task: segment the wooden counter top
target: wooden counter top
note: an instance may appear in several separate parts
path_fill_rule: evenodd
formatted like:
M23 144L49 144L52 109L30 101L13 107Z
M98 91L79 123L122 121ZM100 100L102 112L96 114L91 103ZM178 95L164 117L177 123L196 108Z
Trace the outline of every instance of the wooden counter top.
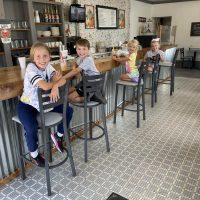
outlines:
M4 67L0 68L0 101L5 100L19 96L22 92L23 86L23 77L21 74L21 70L19 66L15 66L11 67ZM118 66L119 64L111 59L111 57L109 57L105 58L95 59L95 63L97 68L100 72L108 71L112 69L114 67ZM60 69L60 66L57 64L58 65L53 65L57 71L58 70ZM67 68L67 69L63 71L64 74L68 72L70 69L71 68Z

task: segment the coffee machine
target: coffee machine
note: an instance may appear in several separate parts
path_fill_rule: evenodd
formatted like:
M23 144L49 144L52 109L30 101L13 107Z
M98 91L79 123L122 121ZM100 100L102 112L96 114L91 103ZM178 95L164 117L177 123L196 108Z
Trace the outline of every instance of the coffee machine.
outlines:
M72 37L68 37L67 39L67 43L66 47L67 45L68 54L71 55L77 54L76 53L76 49L75 44L76 46L76 41L80 39L82 37L76 36L70 36Z

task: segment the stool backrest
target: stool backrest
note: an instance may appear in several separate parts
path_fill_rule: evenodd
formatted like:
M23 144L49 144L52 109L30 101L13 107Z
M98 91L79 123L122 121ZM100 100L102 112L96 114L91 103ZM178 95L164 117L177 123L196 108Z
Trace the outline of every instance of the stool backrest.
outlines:
M178 55L180 49L178 48L177 47L172 61L172 65L175 66Z
M64 119L66 115L67 99L68 91L69 81L67 81L64 85L59 87L59 95L60 97L57 102L51 102L50 97L51 89L49 90L43 90L40 88L38 88L38 96L40 112L41 118L43 122L44 114L44 113L50 109L54 109L53 108L62 104L63 104L63 115Z
M167 61L172 62L175 52L177 48L175 47L171 48L170 48L165 51L164 55L165 61Z
M141 83L141 81L144 77L145 73L145 67L147 66L147 62L143 61L144 62L141 62L140 66L138 70L139 70L139 74L138 87Z
M180 57L183 58L184 58L184 48L182 48L178 49L180 50Z
M106 81L107 74L105 73L101 73L103 74L88 76L84 75L83 78L83 85L84 95L85 97L91 94L91 95L97 92L100 92L103 96L105 93L106 83L105 79Z

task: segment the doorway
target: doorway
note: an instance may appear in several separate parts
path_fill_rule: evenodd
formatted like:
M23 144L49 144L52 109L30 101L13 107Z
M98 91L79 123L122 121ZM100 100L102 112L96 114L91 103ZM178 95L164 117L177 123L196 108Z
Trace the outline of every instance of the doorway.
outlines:
M158 37L159 37L162 44L168 44L170 43L171 29L171 24L172 18L171 16L167 16L165 17L153 17L154 25L155 32Z

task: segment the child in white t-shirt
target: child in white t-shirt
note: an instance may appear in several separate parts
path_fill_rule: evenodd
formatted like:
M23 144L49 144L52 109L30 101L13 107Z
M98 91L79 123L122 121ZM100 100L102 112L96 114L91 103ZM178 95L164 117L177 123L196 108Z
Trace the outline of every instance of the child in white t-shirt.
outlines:
M153 66L154 66L153 64L155 60L156 55L159 54L160 56L160 61L164 61L164 52L158 48L160 48L159 38L155 38L157 39L153 39L151 42L151 50L147 51L144 57L144 59L145 61L149 61L150 63L150 65L148 65L148 71L151 72L153 71Z

